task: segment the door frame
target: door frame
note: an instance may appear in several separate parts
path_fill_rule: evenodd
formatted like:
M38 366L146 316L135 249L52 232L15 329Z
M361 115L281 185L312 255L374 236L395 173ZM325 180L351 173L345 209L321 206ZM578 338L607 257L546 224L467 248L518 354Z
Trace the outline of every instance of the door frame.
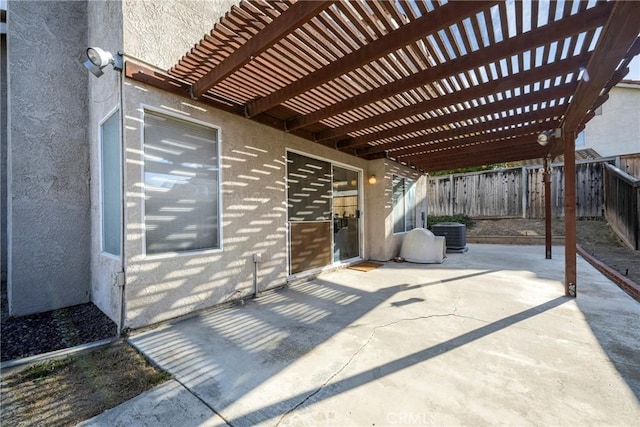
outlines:
M311 154L307 152L290 148L285 148L284 164L285 162L284 177L285 188L284 195L284 204L286 208L285 217L287 273L288 280L293 280L315 274L325 270L335 269L337 267L350 265L365 258L365 238L364 233L365 227L364 192L363 177L364 179L364 170L360 168L327 158L322 156ZM358 233L359 243L359 256L342 261L335 262L332 257L332 262L326 266L297 273L291 275L291 239L289 222L288 199L288 191L289 187L288 178L288 154L289 152L325 162L331 166L331 174L333 180L333 167L336 166L359 173L358 174L358 204L361 214ZM334 242L333 221L331 217L331 252L333 253ZM333 195L331 201L331 211L333 215Z

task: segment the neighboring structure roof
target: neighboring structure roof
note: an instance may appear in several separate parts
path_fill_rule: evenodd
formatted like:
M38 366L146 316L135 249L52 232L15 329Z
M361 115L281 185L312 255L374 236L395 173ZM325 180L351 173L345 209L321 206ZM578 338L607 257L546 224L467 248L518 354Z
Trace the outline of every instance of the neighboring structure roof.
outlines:
M590 148L575 151L575 161L593 160L602 158L602 156L594 150ZM523 165L542 165L545 159L539 158L537 159L532 159L523 161ZM564 163L564 155L561 154L552 161L559 163Z
M607 97L606 93L626 75L629 61L640 52L640 8L632 2L581 1L549 2L456 1L443 4L426 0L391 2L346 1L332 2L251 1L233 8L210 32L166 74L155 72L144 66L128 63L127 76L206 102L322 144L368 159L388 157L426 171L431 171L507 161L545 157L549 149L557 156L563 149L561 140L544 148L535 143L537 133L561 127L567 132L579 131Z

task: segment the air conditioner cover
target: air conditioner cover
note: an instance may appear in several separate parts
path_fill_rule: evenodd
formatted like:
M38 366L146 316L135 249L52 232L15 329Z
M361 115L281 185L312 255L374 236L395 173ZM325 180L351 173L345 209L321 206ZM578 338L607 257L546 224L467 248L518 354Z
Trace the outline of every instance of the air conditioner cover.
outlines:
M446 255L446 246L444 237L435 236L431 231L423 228L416 228L406 234L401 249L400 256L409 262L422 263L442 263Z

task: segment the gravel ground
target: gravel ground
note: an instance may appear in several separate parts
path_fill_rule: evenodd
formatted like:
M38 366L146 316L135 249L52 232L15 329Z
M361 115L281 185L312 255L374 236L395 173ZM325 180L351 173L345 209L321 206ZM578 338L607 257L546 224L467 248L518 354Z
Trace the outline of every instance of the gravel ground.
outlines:
M3 282L2 286L1 315L1 332L0 336L1 354L1 362L35 355L97 341L115 336L117 332L117 326L93 304L88 303L53 311L20 317L9 317L7 303L6 286Z

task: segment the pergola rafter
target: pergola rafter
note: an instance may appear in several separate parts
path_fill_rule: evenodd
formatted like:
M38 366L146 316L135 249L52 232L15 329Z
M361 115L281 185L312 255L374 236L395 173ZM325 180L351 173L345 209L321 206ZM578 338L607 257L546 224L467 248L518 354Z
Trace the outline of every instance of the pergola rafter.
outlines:
M549 25L550 28L543 27L496 44L456 58L415 74L409 79L403 79L345 100L305 116L299 117L287 122L288 129L297 129L360 107L367 104L425 85L430 84L457 74L461 71L471 70L541 46L546 45L597 27L603 25L611 8L611 4L605 3L590 10L580 17L572 17Z
M454 123L471 120L477 120L485 116L507 114L512 110L520 108L524 111L527 107L531 107L569 97L577 87L577 83L570 83L534 92L528 94L526 103L516 98L509 98L484 104L471 105L467 108L454 111L440 111L438 116L424 120L382 131L372 133L351 139L347 144L337 146L341 149L356 148L368 145L371 141L379 141ZM381 143L378 147L382 147L385 143ZM512 114L518 114L515 110Z
M567 70L574 70L587 65L590 54L569 58L549 65L528 70L523 72L515 78L505 79L497 87L494 80L434 98L393 110L383 114L320 132L315 135L316 141L327 141L345 135L351 132L370 128L387 123L440 109L467 101L497 94L497 91L504 92L541 82L556 77L564 72L568 74ZM345 147L350 146L346 142Z
M607 100L607 92L625 76L630 59L640 53L640 10L634 2L568 0L564 2L455 1L444 4L429 1L369 2L362 0L324 2L270 1L240 2L211 31L167 73L147 69L141 64L128 64L127 76L207 103L312 141L368 159L391 158L425 171L505 160L523 160L541 154L533 134L523 135L524 129L549 130L562 126L568 132L583 128L595 108ZM476 154L478 144L494 144L497 137L503 143L480 159ZM543 149L555 155L563 151L564 141L558 140ZM534 148L511 151L509 147L525 137ZM441 154L446 150L459 156L455 162ZM579 80L582 68L587 70L591 80ZM519 152L521 159L510 159Z
M485 143L502 140L509 138L535 134L536 135L549 128L549 124L544 122L539 122L489 133L484 133L473 136L465 136L463 148L476 144ZM461 146L460 142L454 139L438 143L434 143L427 146L423 146L412 149L406 149L400 152L392 152L392 156L400 161L409 156L413 163L424 161L439 154L455 152ZM529 144L532 138L528 138Z
M426 15L394 30L378 38L370 43L315 71L267 96L251 102L247 105L248 117L258 114L276 106L298 95L345 74L350 71L390 54L422 37L425 32L431 33L436 32L454 23L461 15L465 17L474 13L495 3L495 1L476 1L460 3L450 3L437 9L431 14ZM373 10L379 10L374 5Z
M251 61L254 57L259 55L281 40L301 25L305 23L331 4L331 1L303 1L295 3L278 17L272 21L272 25L267 26L255 36L251 38L215 67L210 70L192 85L192 95L199 98L207 91ZM228 19L233 20L235 16L231 15Z

